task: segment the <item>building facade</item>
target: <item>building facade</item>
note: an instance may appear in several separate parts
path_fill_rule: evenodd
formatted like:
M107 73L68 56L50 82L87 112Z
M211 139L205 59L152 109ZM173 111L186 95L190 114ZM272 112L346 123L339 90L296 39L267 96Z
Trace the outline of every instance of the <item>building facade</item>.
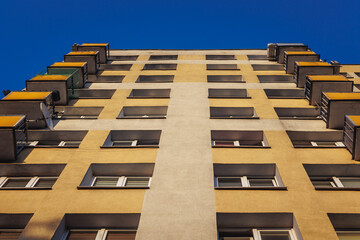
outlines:
M356 130L359 98L360 65L343 65L321 62L320 56L301 44L269 45L268 49L226 50L125 50L109 49L107 44L83 44L73 46L73 51L27 82L27 91L11 92L0 101L0 141L1 145L0 190L0 239L96 239L162 239L313 240L360 239L360 169L354 152L357 144L347 144L345 133L347 129L352 142L356 142ZM340 104L335 110L331 109L332 117L338 116L340 123L330 119L330 104L325 106L325 98L334 106ZM348 115L351 129L344 128L344 115ZM340 98L345 105L336 102ZM339 94L334 96L327 92Z

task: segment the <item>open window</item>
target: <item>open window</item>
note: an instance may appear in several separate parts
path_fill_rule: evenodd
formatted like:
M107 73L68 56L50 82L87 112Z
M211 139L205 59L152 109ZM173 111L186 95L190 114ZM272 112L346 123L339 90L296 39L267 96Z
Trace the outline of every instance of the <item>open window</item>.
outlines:
M46 130L40 130L36 131L32 130L28 130L28 142L26 147L47 148L78 148L88 131L86 130L79 131L63 130L56 131Z
M116 118L121 119L164 119L166 118L167 110L167 106L133 106L131 107L123 107L118 117Z
M206 60L236 60L235 55L206 55Z
M152 174L153 174L154 164L152 163L130 163L132 164L124 163L110 163L108 164L91 164L83 180L78 188L81 189L136 189L134 188L142 189L146 189L150 187Z
M344 148L345 146L342 140L343 135L342 131L286 131L292 143L295 148Z
M283 240L301 240L302 238L298 227L292 213L217 213L217 219L218 239L221 240Z
M177 64L145 64L144 68L142 69L145 70L176 70L177 68Z
M133 89L128 97L129 98L170 98L170 95L171 89Z
M254 131L224 130L212 130L211 133L212 147L215 148L235 148L233 147L240 148L268 148L270 147L267 141L263 131Z
M260 189L264 190L268 189L277 190L286 190L277 168L275 164L214 164L214 180L215 188L220 190L223 189L248 189L253 190Z
M237 65L238 64L207 64L206 67L207 65L207 70L240 70Z
M304 90L298 89L264 89L265 93L269 99L305 99L305 95Z
M289 108L275 107L274 109L277 114L279 118L285 120L285 119L294 120L321 120L320 113L320 108Z
M251 98L248 94L247 90L245 89L215 89L209 88L211 89L208 89L209 96L207 97L212 98Z
M257 75L258 79L259 79L260 83L294 83L293 77L290 75Z
M208 75L207 77L207 81L210 82L227 83L245 83L244 79L243 79L242 75Z
M339 239L340 240L355 240L360 239L360 214L354 213L328 213L328 216L334 228Z
M80 239L93 240L103 240L118 239L135 240L137 230L140 218L140 214L132 213L115 214L111 213L104 214L99 213L95 214L66 214L62 220L52 239L53 240L76 240Z
M304 167L310 179L316 190L360 190L360 166L353 164L303 164Z
M178 55L151 55L149 59L150 61L154 61L169 60L176 60L178 59Z
M12 164L10 165L4 165L0 170L0 190L29 190L33 189L42 190L48 190L52 188L65 166L65 164Z
M172 83L174 79L174 75L140 75L136 81L138 83Z
M279 64L280 65L268 64L252 64L252 67L254 71L283 71L284 69L284 67L283 66Z
M213 119L259 119L253 107L210 107L210 118Z
M159 145L161 130L112 130L103 144L102 148L139 148L139 147L143 148L147 147L148 148L157 148Z

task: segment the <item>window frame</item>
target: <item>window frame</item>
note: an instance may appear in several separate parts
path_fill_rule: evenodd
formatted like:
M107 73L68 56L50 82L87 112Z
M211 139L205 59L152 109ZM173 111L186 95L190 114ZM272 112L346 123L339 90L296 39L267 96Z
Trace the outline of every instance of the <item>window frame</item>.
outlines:
M256 178L249 176L219 176L215 177L215 184L216 184L215 188L227 189L227 188L231 189L232 188L276 188L280 187L279 183L275 175L271 178ZM219 186L219 178L223 178L221 179L228 178L239 178L241 181L241 187L239 186L235 186L223 187ZM249 179L271 179L272 181L273 186L251 186Z
M104 176L98 175L100 176L93 176L90 182L90 186L88 187L97 188L150 188L152 177L140 176ZM106 187L99 187L94 185L97 179L98 178L118 178L118 180L116 186ZM132 178L148 178L148 185L146 186L142 186L136 187L132 186L130 187L126 186L127 180Z
M39 181L41 179L55 179L54 185L58 178L59 177L43 176L33 176L31 177L0 177L0 189L9 189L13 190L18 189L52 189L53 184L51 187L36 187L36 185ZM26 187L4 187L4 186L9 180L10 179L29 179L28 183L24 186Z
M298 240L298 239L293 228L291 229L259 229L253 229L253 232L254 240L262 240L261 233L262 232L288 232L290 239L291 240Z
M318 187L313 184L313 179L310 178L311 181L316 190L327 189L347 189L351 190L352 189L356 189L360 188L360 177L349 177L343 176L345 177L339 176L338 176L327 177L330 178L331 178L330 185L331 183L332 187ZM359 187L345 187L342 182L341 179L358 179L359 181Z
M96 230L96 235L94 239L95 240L106 240L109 232L115 231L122 232L135 232L135 236L137 231L136 230L124 229L112 229L102 228L100 229L70 229L66 230L61 240L67 240L71 232L71 231L76 232L82 232L91 231L95 232Z
M242 141L236 140L212 140L211 143L212 147L267 147L267 146L264 140L261 141L261 146L259 145L251 145L241 144ZM233 142L233 145L216 145L216 142L229 142L229 143ZM243 140L246 141L250 141L248 140Z

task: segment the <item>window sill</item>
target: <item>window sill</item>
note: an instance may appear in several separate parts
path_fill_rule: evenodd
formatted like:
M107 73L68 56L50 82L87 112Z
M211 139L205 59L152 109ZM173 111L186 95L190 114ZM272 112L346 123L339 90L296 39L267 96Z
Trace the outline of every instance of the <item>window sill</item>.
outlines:
M212 146L212 148L272 148L269 146Z
M86 190L103 189L150 189L150 187L104 187L88 186L78 186L77 189L81 190L85 189Z
M287 187L215 187L215 190L282 190L287 191Z
M162 117L117 117L117 119L166 119L166 116Z
M303 145L305 146L294 146L294 148L319 148L323 149L324 147L324 149L335 148L341 148L339 149L344 148L346 148L346 146L309 146Z
M22 188L18 187L20 188L0 188L0 190L52 190L52 187L36 187L28 188L20 187Z
M294 97L289 96L285 97L286 96L281 96L277 97L271 96L273 97L268 97L268 99L306 99L306 97L300 97L292 96Z
M323 190L329 191L327 190L334 191L360 191L360 187L358 188L349 188L333 187L315 187L315 190L325 191Z
M208 83L246 83L246 81L208 81Z
M40 146L25 146L25 148L79 148L79 146L60 146L46 145L42 145Z
M210 117L210 119L261 119L258 117L230 117L232 118L228 117Z
M78 118L72 117L62 117L58 118L56 117L52 119L55 120L91 120L98 119L98 117L87 117L83 118L79 117Z
M297 118L291 117L280 117L279 120L322 120L322 118L318 117L295 117Z
M239 97L233 96L235 97L229 96L208 96L208 98L219 99L251 99L251 97Z
M127 97L127 99L154 99L152 98L159 99L168 99L171 97L161 97L153 96L149 97L151 96L147 97L143 96L144 97Z
M159 146L158 145L154 146L156 145L144 145L140 146L100 146L100 148L159 148Z

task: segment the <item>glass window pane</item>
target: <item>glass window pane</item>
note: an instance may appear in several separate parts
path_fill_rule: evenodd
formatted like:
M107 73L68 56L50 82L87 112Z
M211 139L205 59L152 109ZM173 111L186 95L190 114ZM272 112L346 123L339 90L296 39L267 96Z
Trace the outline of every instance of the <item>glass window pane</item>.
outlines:
M136 232L134 231L124 232L126 231L109 231L107 235L106 240L134 240L136 235Z
M242 187L241 178L218 178L218 187Z
M102 187L116 187L117 183L119 178L117 177L96 177L96 179L93 185L93 186Z
M311 180L314 186L317 187L334 187L333 184L334 184L332 180Z
M288 231L262 231L260 232L261 238L263 240L291 240L291 238Z
M127 178L125 186L128 187L147 187L149 183L149 178L140 178L130 177L132 178Z
M3 188L24 188L30 180L32 178L9 178L5 183L3 186Z
M360 187L360 178L339 178L344 187L352 188L356 188Z
M56 182L57 178L40 178L36 183L34 187L40 187L47 188L51 188L55 182Z
M97 232L98 231L70 231L69 236L68 234L67 240L92 240L96 238Z
M248 179L249 182L251 187L273 187L274 185L272 180L274 179Z
M215 141L215 146L234 146L234 141Z
M133 141L113 141L113 146L132 146Z

